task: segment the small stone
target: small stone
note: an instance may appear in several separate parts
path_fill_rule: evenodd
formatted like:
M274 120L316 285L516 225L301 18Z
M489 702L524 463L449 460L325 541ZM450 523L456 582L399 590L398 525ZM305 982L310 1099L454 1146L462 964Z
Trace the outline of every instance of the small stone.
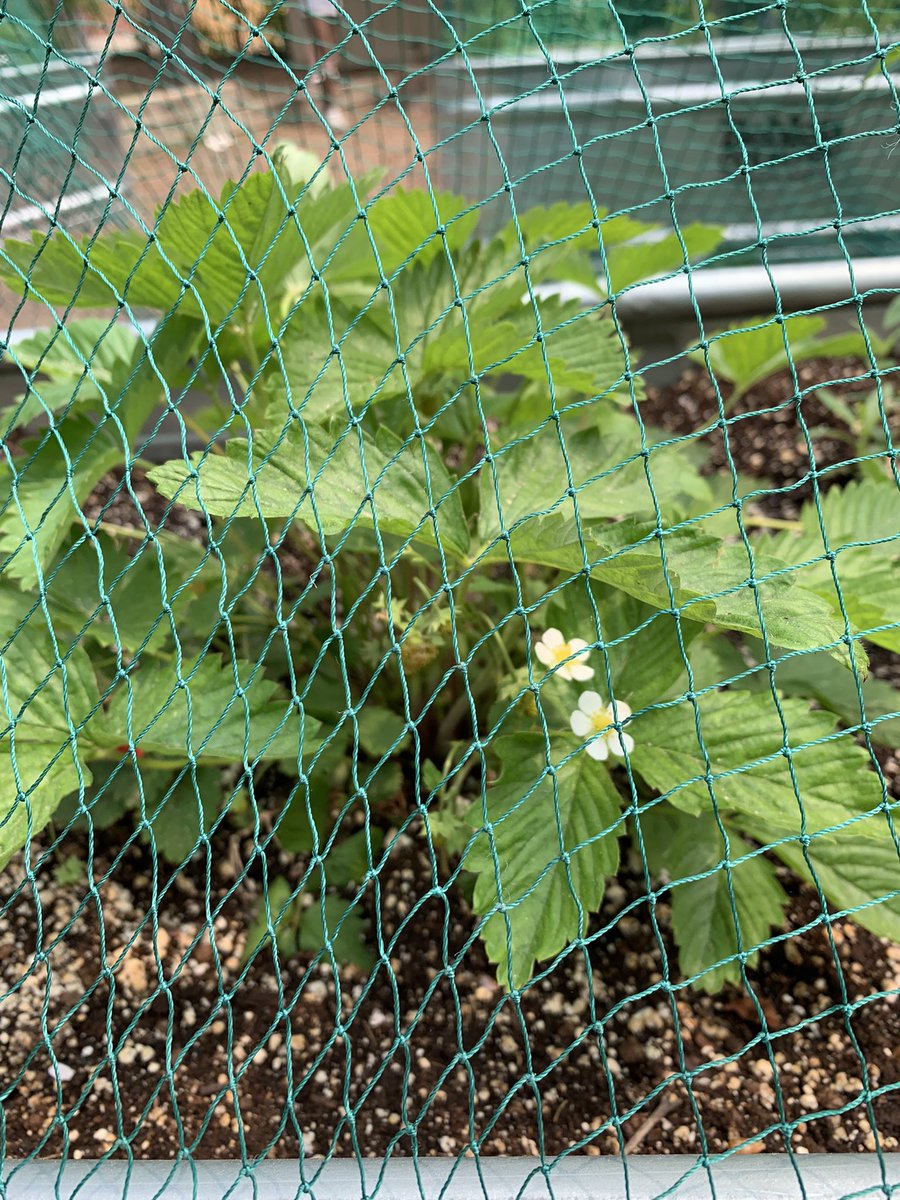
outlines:
M762 1153L765 1149L765 1144L761 1139L739 1147L737 1151L738 1154L748 1155Z
M58 1061L55 1071L52 1066L48 1069L48 1073L52 1078L57 1076L62 1083L67 1083L71 1081L75 1074L75 1070L67 1064Z
M169 933L165 928L160 927L157 931L156 936L156 945L158 954L161 960L164 960L167 956L170 948L171 940Z
M660 1031L663 1027L663 1021L659 1013L653 1007L645 1006L636 1011L628 1020L627 1025L630 1032L637 1035L650 1031Z
M123 960L116 973L116 977L126 991L134 995L144 995L148 989L148 975L146 965L137 955L133 948Z

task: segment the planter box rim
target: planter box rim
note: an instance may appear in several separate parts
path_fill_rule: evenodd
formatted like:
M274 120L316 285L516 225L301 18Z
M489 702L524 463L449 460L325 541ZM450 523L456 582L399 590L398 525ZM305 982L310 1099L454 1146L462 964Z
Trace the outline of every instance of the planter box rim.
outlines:
M42 1200L52 1194L63 1200L102 1200L127 1193L130 1200L219 1200L226 1194L237 1200L295 1200L301 1193L322 1200L354 1200L365 1195L382 1200L470 1200L487 1195L493 1200L541 1200L551 1194L561 1200L653 1200L671 1194L682 1200L704 1200L715 1193L729 1200L759 1200L803 1194L822 1200L881 1194L900 1180L900 1152L789 1155L781 1152L737 1157L732 1151L705 1157L695 1152L675 1155L586 1156L571 1151L557 1157L535 1158L483 1156L477 1160L446 1157L278 1160L249 1164L225 1160L153 1161L39 1161L8 1164L5 1195L11 1200Z
M514 107L516 114L526 111L559 110L559 95L552 88L553 81L549 78L527 95L492 93L481 85L481 98L468 95L455 101L454 110L464 115L472 113L480 117L484 106L492 117ZM647 88L654 103L676 102L680 107L688 108L722 101L723 91L713 83L668 83ZM855 98L865 98L874 93L880 93L885 81L878 75L861 81L836 78L828 73L815 77L808 77L805 82L814 97L851 92ZM802 86L799 81L769 80L746 80L738 86L726 90L729 100L751 97L774 101L798 98L797 88ZM645 107L644 93L631 79L626 86L595 87L566 95L567 107L577 110L588 100L604 97L619 103L639 103Z
M754 35L724 33L715 45L716 55L727 54L765 56L776 50L791 54L792 46L783 33L769 33ZM548 54L555 63L589 64L606 60L628 60L629 56L624 45L597 40L578 47L548 47ZM813 33L793 36L793 42L801 52L835 50L846 52L846 60L850 60L850 52L858 48L863 51L863 57L874 57L875 51L872 39L863 35L821 37ZM651 38L637 40L634 46L635 51L647 51L655 59L709 58L709 49L705 41L681 45ZM545 56L538 49L517 53L480 54L467 49L468 57L481 68L496 69L513 69L546 62ZM439 65L440 69L468 73L468 66L455 55ZM882 36L883 43L890 40Z
M89 72L97 60L97 56L91 52L79 52L63 57L56 55L52 56L47 63L46 70L48 74L66 69L83 69ZM18 79L27 74L35 74L39 76L44 72L44 62L26 61L21 62L7 61L0 66L0 84Z

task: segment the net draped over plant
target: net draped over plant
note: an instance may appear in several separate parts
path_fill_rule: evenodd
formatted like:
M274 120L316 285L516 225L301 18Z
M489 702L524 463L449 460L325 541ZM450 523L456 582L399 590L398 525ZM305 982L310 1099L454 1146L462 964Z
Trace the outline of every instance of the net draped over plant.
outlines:
M333 1155L533 1153L548 1169L568 1154L630 1152L671 1104L697 1163L761 1146L793 1152L806 1132L861 1120L877 1153L895 1147L895 1077L869 1063L860 1024L900 989L891 952L900 941L898 488L894 292L856 286L857 263L889 247L900 223L892 154L900 135L900 27L890 5L676 1L654 7L548 0L536 4L107 2L68 6L0 0L0 264L3 340L0 542L0 860L3 870L0 1011L21 1041L0 1089L8 1157L298 1157L307 1184ZM763 268L772 286L769 310L732 323L706 315L696 281L745 265ZM767 1092L765 1118L728 1136L706 1114L705 1088L751 1061ZM844 1091L804 1091L789 1069L794 1040L832 1035L856 1066ZM781 301L778 264L826 257L845 266L842 301L794 310ZM655 284L682 281L687 304L684 328L637 332L627 316ZM823 988L779 1015L772 979L808 943L818 946ZM670 1054L629 1078L622 1037L667 1024ZM865 936L889 965L863 987L846 951ZM695 1016L732 1006L744 1033L697 1035ZM593 1081L567 1100L567 1069Z

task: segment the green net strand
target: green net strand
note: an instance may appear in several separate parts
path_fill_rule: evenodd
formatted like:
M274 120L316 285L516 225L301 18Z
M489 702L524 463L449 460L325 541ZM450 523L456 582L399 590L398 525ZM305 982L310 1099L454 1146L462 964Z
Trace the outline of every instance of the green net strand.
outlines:
M898 506L895 280L862 287L860 263L891 252L900 220L890 164L900 133L900 28L892 4L752 0L403 2L0 0L0 414L4 478L0 493L0 1014L26 1031L0 1086L0 1194L11 1196L35 1160L75 1161L125 1159L127 1188L140 1158L234 1160L236 1193L268 1156L297 1160L296 1195L320 1195L332 1159L355 1159L367 1197L366 1158L411 1157L418 1177L425 1158L474 1159L484 1196L483 1159L525 1147L550 1197L557 1167L570 1155L616 1155L630 1196L632 1156L677 1123L690 1134L679 1190L746 1148L783 1152L805 1197L804 1153L821 1143L874 1152L884 1196L895 1188L896 1084L871 1030L898 991L871 963L900 943L897 576ZM760 267L770 298L734 325L702 302L708 277ZM830 1031L859 1088L800 1092L795 1070ZM621 1058L622 1027L652 1012L668 1059L638 1086ZM844 298L797 308L786 281L799 264L823 261L842 271ZM710 1096L749 1067L769 1088L762 1114L726 1123ZM632 326L633 300L684 280L687 304L671 330ZM815 943L825 964L820 1002L788 1006L776 989ZM699 1050L697 1021L727 1022L728 1005L749 1030ZM562 1084L578 1095L579 1119L560 1124ZM765 429L760 466L747 465L755 428ZM628 956L632 928L651 949Z
M752 179L745 145L732 119L730 108L727 104L727 91L707 30L707 43L728 116L729 125L739 146L746 179L748 198L753 214L759 240L761 260L771 282L776 308L776 321L782 316L781 299L778 288L772 275L759 212L753 196ZM807 80L803 78L803 61L786 20L786 10L782 10L785 36L796 56L799 77L802 81L808 102L817 145L822 151L828 184L835 206L837 236L841 252L852 278L852 264L842 239L841 223L842 213L839 197L833 185L829 169L827 146L823 145L815 110L815 103ZM828 917L828 903L825 897L813 863L809 860L807 843L803 841L803 851L825 920L825 925L840 985L842 1000L845 1007L847 1033L859 1058L861 1071L868 1087L865 1058L859 1048L852 1026L845 983L839 955L832 939ZM789 728L778 696L775 671L771 671L769 683L773 700L783 732L783 750L790 769L792 787L796 798L801 824L801 839L806 837L806 818L801 793L792 763ZM725 448L733 483L732 498L736 507L736 517L742 541L747 549L751 582L754 574L753 554L742 519L742 513L738 501L738 481L730 451L724 406L718 384L714 382L721 420L724 426ZM730 852L727 833L720 820L714 791L710 788L710 798L723 839L730 901L736 913L736 908L731 875L727 862ZM814 493L818 501L818 480L815 470L815 453L801 407L798 414L812 469ZM751 996L764 1034L768 1033L766 1017L746 973L742 959L742 984ZM772 1068L779 1119L784 1125L786 1117L774 1056L769 1045L768 1054ZM844 635L849 637L850 629L834 559L830 559L835 590L844 623ZM767 663L771 662L772 653L763 615L756 592L761 634ZM791 358L790 347L785 337L785 349L795 393L799 392L800 385L795 366ZM695 315L701 335L701 345L704 338L702 316L695 306ZM735 921L739 955L742 951L739 922ZM697 735L699 744L704 746L698 711ZM859 678L856 665L851 662L855 682L859 691ZM870 756L880 778L881 771L869 745ZM829 553L826 530L822 527L824 550ZM865 323L861 318L861 305L858 311L862 331L865 338ZM786 1150L793 1156L790 1140L785 1139ZM799 1165L793 1160L798 1179L802 1181ZM874 1114L871 1109L871 1100L866 1100L873 1122ZM861 710L864 720L864 708L860 691ZM891 822L890 813L886 810L887 820ZM707 758L707 771L712 767ZM873 28L877 44L877 29ZM892 824L890 833L895 837Z

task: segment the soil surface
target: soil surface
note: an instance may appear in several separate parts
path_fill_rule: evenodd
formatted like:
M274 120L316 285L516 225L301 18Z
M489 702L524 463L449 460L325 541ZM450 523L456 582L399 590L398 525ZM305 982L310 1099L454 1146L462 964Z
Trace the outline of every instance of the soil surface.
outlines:
M572 1148L587 1154L784 1151L788 1141L796 1152L898 1149L900 1110L900 949L845 921L826 926L815 893L780 872L791 899L789 937L778 940L747 973L748 986L711 997L680 987L665 896L650 909L646 882L634 863L609 887L585 952L573 952L548 976L515 999L501 992L477 939L465 897L441 863L431 862L419 827L386 830L387 862L363 894L362 908L383 957L374 973L301 956L285 961L268 945L246 966L243 945L268 872L299 880L307 863L264 841L281 795L275 785L258 840L223 826L181 871L155 860L130 826L116 826L95 838L90 873L61 884L53 873L60 862L90 860L86 831L70 830L52 856L33 848L28 869L19 855L0 876L0 1041L5 1069L1 1095L6 1153L93 1158L107 1152L165 1159L186 1148L197 1157L381 1154L557 1154ZM790 488L810 470L784 379L774 379L744 401L756 415L732 424L731 451L739 467ZM680 433L715 422L713 390L698 373L648 400L644 418ZM897 655L873 653L873 674L900 683ZM135 525L135 509L120 493L103 517ZM816 447L816 465L838 465L845 448L824 442ZM707 435L716 468L725 462L720 428ZM895 787L900 776L896 756L884 752L882 766ZM852 363L802 367L829 379ZM139 475L133 484L141 508L154 502ZM112 481L93 501L98 514L117 489ZM783 495L782 516L803 496L803 486Z
M719 390L725 413L725 427L720 423L719 399L708 372L692 365L674 384L662 389L650 389L640 411L645 421L683 436L707 431L697 440L710 454L704 474L731 473L731 463L739 475L763 478L774 493L753 501L766 515L792 518L813 494L812 471L823 473L819 483L822 488L848 482L853 476L853 448L848 442L827 433L839 424L817 397L816 390L825 387L841 399L864 395L875 389L868 365L855 358L809 360L796 366L797 382L788 370L776 373L731 403L732 385L721 382Z
M94 853L93 885L55 886L50 864L36 865L32 889L17 861L5 871L4 891L12 895L0 940L0 1044L4 1056L6 1148L10 1156L62 1153L64 1121L72 1155L89 1158L129 1143L137 1156L167 1158L186 1146L198 1157L277 1156L338 1154L398 1154L455 1155L476 1144L486 1154L538 1154L557 1154L578 1143L584 1153L661 1152L784 1150L787 1137L798 1152L872 1150L876 1143L893 1150L900 1131L900 1004L900 951L847 922L833 925L830 945L813 892L793 885L790 927L804 931L776 944L748 974L749 991L730 988L713 998L662 983L674 955L666 903L656 903L659 940L652 931L643 878L632 870L609 888L587 957L575 952L516 1004L499 990L478 942L466 948L473 922L463 895L440 879L433 890L423 839L413 826L397 840L378 886L365 893L365 912L389 951L372 978L357 968L279 959L267 947L246 970L242 965L244 930L260 896L262 852L248 839L223 835L179 873L150 863L146 849L135 842L114 862L114 849ZM269 850L269 867L294 877L302 864ZM122 826L103 839L112 848L126 844L130 831ZM87 848L70 837L64 849L81 857Z
M126 479L121 469L110 472L95 489L83 506L83 512L88 520L135 530L141 541L147 528L155 529L163 527L167 532L196 540L202 540L206 532L206 523L200 514L189 510L179 504L168 501L153 485L142 468L132 467Z

